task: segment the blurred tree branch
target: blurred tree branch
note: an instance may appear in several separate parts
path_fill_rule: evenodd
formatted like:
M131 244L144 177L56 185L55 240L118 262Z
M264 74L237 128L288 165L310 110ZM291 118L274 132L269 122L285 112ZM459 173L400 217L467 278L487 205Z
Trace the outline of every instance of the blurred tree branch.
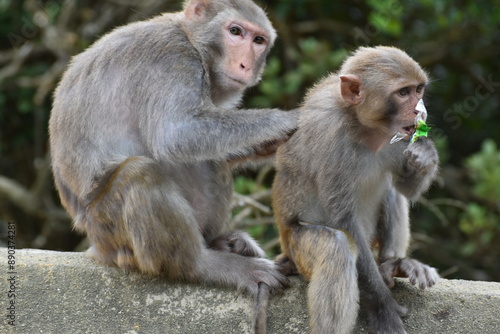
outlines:
M29 214L44 219L55 219L69 220L69 215L62 209L54 205L45 205L43 194L46 190L48 184L50 184L50 158L48 154L42 161L37 168L36 179L31 189L28 189L16 181L0 175L0 194L14 204Z

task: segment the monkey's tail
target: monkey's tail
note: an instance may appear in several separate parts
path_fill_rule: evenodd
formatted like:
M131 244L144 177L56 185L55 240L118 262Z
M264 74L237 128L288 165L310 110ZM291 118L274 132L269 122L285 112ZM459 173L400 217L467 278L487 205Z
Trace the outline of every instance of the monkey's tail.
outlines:
M267 310L269 305L270 295L270 286L263 282L258 283L258 291L255 300L252 323L252 327L254 331L254 334L267 334Z

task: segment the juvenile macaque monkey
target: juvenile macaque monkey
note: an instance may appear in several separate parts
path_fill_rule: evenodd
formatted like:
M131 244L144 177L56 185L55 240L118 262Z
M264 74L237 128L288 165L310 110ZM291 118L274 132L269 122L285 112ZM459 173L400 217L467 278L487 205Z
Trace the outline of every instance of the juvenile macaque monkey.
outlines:
M438 156L433 143L426 137L421 137L413 143L408 142L415 129L416 105L423 97L428 78L420 66L403 51L391 47L359 48L345 61L339 72L324 79L309 91L301 108L298 131L277 151L277 173L273 187L273 202L283 253L278 261L291 271L297 270L311 282L307 293L312 333L350 333L357 319L358 303L366 310L375 333L399 334L406 333L400 317L406 313L406 309L395 302L389 289L394 284L393 276L409 277L410 282L423 289L434 285L439 277L435 269L407 257L409 238L409 201L416 199L428 188L437 172ZM404 139L393 144L389 143L396 133L403 134ZM378 245L378 258L373 257L372 245Z
M245 89L259 83L265 64L265 59L277 35L262 9L249 0L186 0L183 12L165 14L147 21L133 23L115 30L102 38L81 54L74 57L55 94L50 124L50 138L55 182L64 206L74 219L75 230L87 233L91 246L87 253L101 263L177 280L231 286L256 294L259 282L263 282L278 291L287 286L287 280L272 261L263 258L264 252L246 232L224 232L229 217L232 192L231 167L241 162L273 155L279 143L286 141L297 126L298 112L286 112L279 110L237 110Z

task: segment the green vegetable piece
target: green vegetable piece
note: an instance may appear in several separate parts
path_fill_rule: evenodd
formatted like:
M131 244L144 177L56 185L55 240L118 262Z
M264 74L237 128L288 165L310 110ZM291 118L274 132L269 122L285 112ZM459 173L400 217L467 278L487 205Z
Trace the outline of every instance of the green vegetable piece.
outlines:
M431 128L422 120L419 120L416 126L415 132L412 136L411 141L411 143L414 143L418 138L423 136L426 137L427 137L429 129Z

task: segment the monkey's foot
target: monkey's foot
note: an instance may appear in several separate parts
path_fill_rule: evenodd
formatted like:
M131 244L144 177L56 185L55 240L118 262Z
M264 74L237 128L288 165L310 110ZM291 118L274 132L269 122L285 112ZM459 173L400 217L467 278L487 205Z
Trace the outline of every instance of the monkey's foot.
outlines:
M385 301L389 304L384 304L384 305L369 313L370 322L374 328L374 332L378 334L407 334L402 322L401 317L404 317L407 313L407 308L402 306L398 304L393 300L391 301Z
M427 287L431 287L435 285L439 279L439 275L435 268L431 267L411 258L391 258L382 263L379 267L379 270L386 284L391 288L394 286L394 282L393 277L408 277L412 285L416 285L418 281L419 289L424 289Z

